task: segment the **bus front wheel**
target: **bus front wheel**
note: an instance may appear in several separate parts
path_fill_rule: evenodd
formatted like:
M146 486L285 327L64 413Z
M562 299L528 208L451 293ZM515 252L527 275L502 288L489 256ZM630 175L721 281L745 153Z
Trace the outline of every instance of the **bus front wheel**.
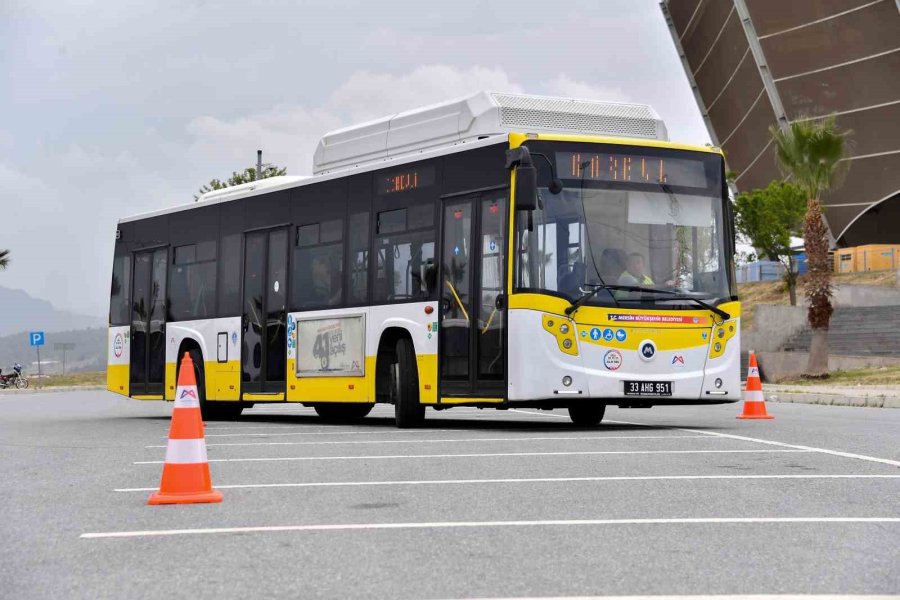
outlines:
M391 399L394 404L396 426L400 428L410 428L419 426L423 423L425 415L425 407L419 403L419 386L416 359L411 340L407 338L401 338L397 341L395 349L396 362L391 365Z
M570 418L575 425L588 427L597 426L602 420L605 413L605 404L590 404L571 406L568 409Z

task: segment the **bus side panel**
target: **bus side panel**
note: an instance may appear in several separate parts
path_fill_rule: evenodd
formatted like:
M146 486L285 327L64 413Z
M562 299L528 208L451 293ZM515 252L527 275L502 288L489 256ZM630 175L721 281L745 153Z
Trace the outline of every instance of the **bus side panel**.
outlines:
M223 318L167 323L166 374L165 399L173 400L175 396L177 364L183 357L178 355L182 342L188 339L195 341L199 346L203 356L206 388L206 398L210 400L233 401L239 400L240 388L240 366L241 352L240 317L227 317Z
M129 392L130 330L129 326L109 327L108 346L107 387L109 391L128 396Z
M350 402L365 403L375 402L375 371L378 346L384 330L394 327L406 330L413 340L419 371L420 401L424 404L435 404L437 400L437 335L436 302L425 302L292 313L289 317L289 335L287 365L287 400L297 402ZM299 320L316 319L335 319L364 314L366 319L364 347L365 351L365 372L363 376L330 375L297 376L297 345L310 345L315 341L300 339L297 328L291 325ZM425 312L425 305L431 306L433 311L430 315Z
M377 353L377 347L384 331L390 328L404 328L411 336L417 360L419 385L419 399L421 404L432 405L438 403L438 377L437 364L438 342L438 302L432 301L378 306L372 307L370 311L371 317L367 326L368 333L367 354L373 356ZM426 307L430 307L432 312L426 313Z
M340 321L330 320L363 315L367 324L369 320L369 307L357 307L356 308L336 309L290 313L288 318L287 379L287 402L319 402L370 403L375 401L374 387L375 375L375 357L369 355L365 339L350 340L345 338L345 343L352 348L363 348L364 358L364 375L340 375L300 376L297 372L297 344L303 345L305 352L311 352L316 339L301 339L299 332L299 322L322 319L322 326L332 326ZM342 335L349 336L349 332L342 331Z

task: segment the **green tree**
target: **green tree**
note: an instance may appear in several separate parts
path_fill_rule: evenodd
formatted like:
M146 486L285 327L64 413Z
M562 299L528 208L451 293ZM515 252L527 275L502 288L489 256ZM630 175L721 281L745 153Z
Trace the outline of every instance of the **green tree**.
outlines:
M0 270L5 270L8 266L10 262L10 250L0 250Z
M207 184L200 188L194 198L196 202L201 195L210 191L216 190L251 182L257 180L257 171L256 167L249 167L240 172L233 172L230 178L224 181L217 179L213 179ZM263 179L271 177L285 175L288 169L266 164L262 170L262 176L258 179Z
M780 261L785 267L784 280L789 292L791 305L796 306L796 286L797 280L796 261L790 247L791 238L802 236L807 201L805 193L795 184L774 180L768 187L740 194L735 199L735 224L738 232L750 240L753 246L770 260Z
M807 203L804 225L804 239L807 258L808 274L805 284L805 296L809 304L808 321L812 331L809 359L804 375L813 378L824 378L828 376L828 355L827 334L833 309L830 299L832 295L832 265L828 258L829 236L820 201L821 193L835 187L846 168L848 161L841 162L849 148L847 137L851 132L838 130L834 116L818 120L796 120L784 131L773 126L770 130L775 145L777 161L784 175L792 180L806 195Z

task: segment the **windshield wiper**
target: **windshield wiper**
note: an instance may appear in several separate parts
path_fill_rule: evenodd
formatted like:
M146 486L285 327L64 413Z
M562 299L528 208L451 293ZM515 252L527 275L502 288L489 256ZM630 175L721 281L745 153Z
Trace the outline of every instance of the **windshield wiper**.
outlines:
M618 306L618 304L611 290L619 286L611 286L604 284L591 284L592 288L590 291L584 292L582 296L573 301L570 306L565 308L565 315L570 316L576 311L586 302L602 290L607 290L611 292L609 293Z
M645 293L655 293L669 295L670 297L666 300L687 300L695 303L703 308L716 314L724 320L730 319L731 315L725 311L693 296L683 295L673 291L638 286L618 285L597 285L595 284L591 290L585 293L577 299L568 307L565 310L566 315L570 316L601 290L605 289L611 291L623 291Z

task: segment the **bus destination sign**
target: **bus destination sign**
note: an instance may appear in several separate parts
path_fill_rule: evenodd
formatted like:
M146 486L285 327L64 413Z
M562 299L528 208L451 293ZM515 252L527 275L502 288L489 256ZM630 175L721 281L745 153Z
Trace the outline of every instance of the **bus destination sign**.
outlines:
M677 186L704 187L708 184L704 161L687 158L677 158L619 154L566 152L556 152L556 162L558 171L563 178L593 181L667 184Z

